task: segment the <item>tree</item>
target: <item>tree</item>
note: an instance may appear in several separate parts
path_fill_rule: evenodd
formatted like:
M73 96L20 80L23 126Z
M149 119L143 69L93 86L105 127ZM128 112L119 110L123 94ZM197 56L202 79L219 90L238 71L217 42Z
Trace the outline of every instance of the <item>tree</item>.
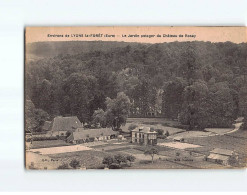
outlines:
M157 134L158 136L162 136L164 132L164 130L162 129L156 129Z
M186 81L182 78L176 77L178 78L175 78L171 81L169 81L165 84L164 91L162 99L162 103L163 103L162 107L162 111L166 118L177 119L182 106L183 100L183 92L186 85Z
M36 109L41 109L52 117L60 115L64 116L75 115L84 123L92 123L94 111L101 109L105 112L106 125L117 129L121 120L115 116L113 112L107 110L106 98L108 97L112 100L116 99L118 92L123 92L130 98L130 115L140 117L152 113L160 113L160 99L162 99L162 114L166 117L183 119L183 123L188 125L195 129L199 123L202 129L205 124L220 126L224 123L228 126L232 121L232 116L243 116L243 105L246 100L247 43L236 44L228 42L222 43L196 42L178 42L147 45L132 43L121 43L116 44L104 43L97 44L93 42L86 45L82 43L63 43L62 47L54 43L46 45L35 43L36 47L32 54L39 56L36 60L27 61L25 78L25 96L33 102ZM186 92L188 96L193 97L194 82L200 82L205 84L209 90L208 97L198 101L192 98L187 101L184 96ZM227 90L212 91L209 88L220 88L223 82L230 90L230 98L224 99L222 94L228 94ZM216 110L225 110L226 116L216 113ZM34 123L27 125L33 128L37 126L34 119ZM204 121L196 121L200 115ZM187 118L192 118L192 124L188 122ZM222 103L218 104L218 99L223 99ZM83 52L78 54L78 49ZM57 54L57 48L61 54ZM223 123L219 122L222 118Z
M131 163L135 161L136 157L135 159L135 156L131 155L129 155L126 157L127 161L129 161L131 167Z
M128 97L122 92L121 92L117 94L117 98L115 99L113 99L107 98L106 102L107 108L106 113L106 117L107 125L112 127L113 130L115 130L119 129L121 125L125 124L129 113L130 105L130 101Z
M27 130L32 131L30 132L35 132L43 130L40 128L45 124L43 123L51 117L48 114L48 113L41 109L36 109L34 105L31 100L27 100L25 106L25 123Z
M102 128L106 127L106 120L105 111L104 113L103 109L97 109L99 110L95 110L92 118L93 118L92 124L93 123L96 127L99 123Z
M66 107L69 110L65 111L70 113L70 115L74 115L78 117L82 122L89 122L91 119L91 115L92 117L94 109L90 109L90 102L94 100L94 95L95 91L93 91L97 88L96 79L94 76L89 76L84 74L78 73L72 73L64 82L63 89L65 94L67 98L67 101L63 103L68 104Z
M113 157L109 156L107 156L103 158L102 164L107 165L108 168L114 161Z
M138 125L133 123L129 125L128 130L131 131L135 129L137 126L138 128Z
M244 117L243 122L243 129L246 130L247 130L247 100L244 106L243 117Z
M230 127L233 123L237 116L236 110L236 106L234 100L233 93L232 95L232 90L229 88L228 83L223 82L219 82L214 84L210 86L209 91L208 97L207 98L203 103L202 107L207 115L203 118L207 123L207 127Z
M208 96L208 88L205 82L201 81L202 80L197 80L192 84L188 86L184 89L182 110L181 110L179 119L182 124L188 125L188 129L191 130L195 129L202 130L207 126L207 112L204 108L203 106Z
M74 159L70 162L69 166L70 165L72 168L76 169L80 167L80 162L78 160Z
M147 148L144 153L146 155L150 155L152 159L152 164L153 162L154 155L157 155L159 152L157 148L153 147L149 148Z

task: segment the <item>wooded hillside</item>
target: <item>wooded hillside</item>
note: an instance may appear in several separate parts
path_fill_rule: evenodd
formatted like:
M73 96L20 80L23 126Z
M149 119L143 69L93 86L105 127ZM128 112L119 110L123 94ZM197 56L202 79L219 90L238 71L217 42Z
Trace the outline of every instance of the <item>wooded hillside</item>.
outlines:
M42 110L48 113L51 117L59 115L76 115L83 122L90 122L95 110L106 109L106 98L116 98L118 92L123 92L129 97L131 104L129 116L144 117L160 116L168 118L178 119L190 129L202 129L206 127L229 127L235 118L244 114L244 109L247 99L247 44L198 42L179 42L155 44L149 44L102 42L69 42L67 46L61 47L61 43L40 44L31 53L29 44L27 52L39 60L27 60L25 80L26 88L26 98L32 101L36 109ZM64 41L62 45L67 45Z

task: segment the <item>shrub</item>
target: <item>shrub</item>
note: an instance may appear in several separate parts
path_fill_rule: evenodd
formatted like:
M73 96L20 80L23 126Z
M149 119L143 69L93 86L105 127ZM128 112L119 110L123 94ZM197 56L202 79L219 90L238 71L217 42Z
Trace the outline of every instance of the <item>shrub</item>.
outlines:
M131 165L131 163L135 161L136 157L135 159L135 156L131 155L129 155L126 157L127 161L131 162L130 163L130 167Z
M70 162L70 164L69 165L73 168L75 169L79 167L80 167L80 162L78 160L74 159Z
M66 163L63 164L57 167L59 168L56 169L69 169L69 168L68 164L64 164Z
M121 169L121 166L120 165L116 163L112 163L109 167L111 169Z
M54 136L49 136L51 137L33 137L32 140L34 141L38 141L51 140L57 140L58 138Z
M138 125L133 123L129 125L128 130L131 131L135 129L137 126L138 128Z
M120 165L122 163L126 163L127 161L126 157L125 156L121 154L116 154L118 155L114 155L114 162L118 163Z
M159 152L159 150L157 148L153 147L149 148L147 148L144 153L146 155L150 155L152 159L152 164L154 162L153 159L155 154L156 156Z
M73 133L71 131L67 131L66 134L66 138L67 138Z
M102 164L107 165L107 167L111 167L110 166L114 161L113 157L109 156L107 156L103 158Z
M158 136L162 136L164 132L164 130L162 129L156 129L157 134Z
M166 130L165 136L168 137L170 135L168 130L167 132Z

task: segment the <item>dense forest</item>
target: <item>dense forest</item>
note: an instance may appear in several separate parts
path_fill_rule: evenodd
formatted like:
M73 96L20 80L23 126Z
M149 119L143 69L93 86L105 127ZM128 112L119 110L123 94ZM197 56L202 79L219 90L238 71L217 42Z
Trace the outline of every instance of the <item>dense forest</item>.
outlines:
M178 120L190 129L203 129L207 127L229 127L237 117L246 115L247 93L247 43L236 44L229 42L222 43L196 42L179 42L152 44L144 44L117 42L89 42L35 43L32 51L32 45L28 45L27 51L25 72L25 93L27 101L26 106L26 116L36 122L31 129L38 131L43 121L58 115L66 116L75 115L84 123L92 123L95 113L105 112L108 106L106 101L113 100L120 93L130 99L129 117L164 117Z

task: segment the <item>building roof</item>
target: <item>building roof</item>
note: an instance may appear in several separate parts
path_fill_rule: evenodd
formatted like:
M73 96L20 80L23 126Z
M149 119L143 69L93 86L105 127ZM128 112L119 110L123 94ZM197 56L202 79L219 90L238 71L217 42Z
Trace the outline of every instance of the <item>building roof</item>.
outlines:
M151 131L150 127L138 127L133 130L131 131L136 132L149 133L156 133L154 134L158 133L154 131Z
M45 121L45 122L42 128L43 130L48 131L50 128L52 122L50 121Z
M118 132L111 130L113 129L107 128L102 128L100 129L93 129L78 131L73 132L68 138L68 139L72 140L70 139L77 141L75 140L80 140L88 138L93 138L97 137L104 136L116 135L117 133Z
M224 161L229 159L229 156L222 155L218 154L210 154L207 158L209 159L220 160Z
M52 122L50 128L51 131L74 131L78 128L81 128L82 126L81 122L79 120L76 116L69 117L65 117L59 116L60 117L55 117Z
M211 153L225 155L225 156L229 156L233 155L234 152L230 150L218 148L216 148L209 153Z

